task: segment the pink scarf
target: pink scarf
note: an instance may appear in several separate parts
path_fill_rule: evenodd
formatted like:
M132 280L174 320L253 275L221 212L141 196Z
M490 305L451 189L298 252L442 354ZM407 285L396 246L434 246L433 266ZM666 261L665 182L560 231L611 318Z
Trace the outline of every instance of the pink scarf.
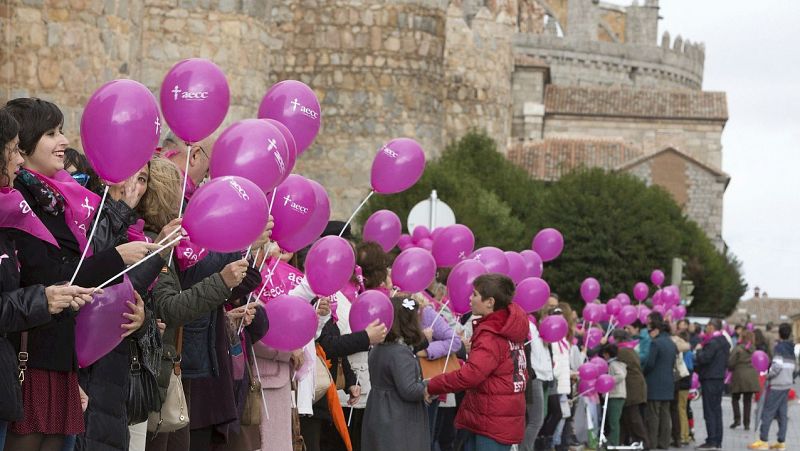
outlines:
M0 228L13 228L22 231L49 243L58 248L61 248L52 234L44 225L25 200L20 192L8 187L0 188Z
M273 258L269 258L263 268L261 274L262 278L262 282L258 288L254 291L257 296L261 292L261 301L265 303L278 296L288 293L302 282L304 277L303 273L291 265L283 261L279 261L273 274L270 276L269 272L276 263Z

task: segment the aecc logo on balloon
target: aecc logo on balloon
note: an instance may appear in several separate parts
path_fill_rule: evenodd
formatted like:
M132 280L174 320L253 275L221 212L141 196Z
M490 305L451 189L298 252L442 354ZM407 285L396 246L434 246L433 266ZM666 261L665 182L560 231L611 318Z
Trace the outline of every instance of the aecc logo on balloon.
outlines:
M238 192L239 197L246 201L250 199L247 193L236 181L232 180L229 183L232 188Z
M319 117L319 113L310 108L305 106L300 103L295 97L291 103L292 107L292 110L294 113L299 105L301 113L312 119L316 119Z
M292 199L291 195L287 195L283 198L284 200L284 206L288 206L299 213L303 214L307 214L309 210L308 208L296 203Z
M388 147L383 147L381 151L390 157L396 159L399 155L399 154Z
M174 96L174 100L178 100L179 95L182 100L203 100L208 99L209 92L205 91L184 91L180 89L178 85L175 85L172 91Z

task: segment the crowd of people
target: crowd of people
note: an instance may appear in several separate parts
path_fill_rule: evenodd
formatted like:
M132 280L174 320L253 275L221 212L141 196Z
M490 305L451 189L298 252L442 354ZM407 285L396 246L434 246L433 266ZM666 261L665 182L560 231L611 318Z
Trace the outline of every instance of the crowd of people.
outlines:
M741 327L730 335L719 319L711 319L704 329L685 320L673 322L656 312L624 328L582 322L570 305L553 294L544 308L530 315L512 301L515 285L506 275L486 274L474 279L469 314L455 315L448 306L445 267L423 293L402 293L393 287L390 270L392 255L373 242L359 242L344 223L332 220L321 236L340 235L352 242L357 265L349 284L330 297L317 297L302 275L307 248L290 254L270 239L271 221L249 252L215 253L182 242L161 246L181 230L180 210L208 175L211 139L189 145L169 136L147 164L126 182L108 186L108 197L99 212L96 200L106 187L62 133L63 115L56 105L38 98L10 100L0 111L0 263L2 300L0 307L0 450L268 450L272 451L511 450L566 450L578 445L641 445L642 450L686 446L695 440L690 400L697 396L699 378L707 436L698 449L720 449L723 443L721 404L726 385L730 387L735 416L732 427L750 428L752 404L764 385L750 360L755 350L772 354L759 440L750 447L769 450L767 441L773 418L780 424L774 449L785 449L788 392L793 382L795 360L789 325L780 325L777 343ZM147 257L151 257L111 284L131 284L134 294L121 321L119 346L89 365L78 366L76 323L80 313L103 291L94 289ZM286 292L313 303L319 320L314 340L299 349L284 352L261 343L271 324L263 306ZM390 296L394 314L391 326L375 321L362 330L352 330L348 314L357 294L374 289ZM615 382L606 402L591 390L581 390L579 368L592 357L600 357ZM550 343L540 336L538 326L547 316L563 316L569 327L563 340ZM590 348L587 338L591 328L601 328L603 339Z

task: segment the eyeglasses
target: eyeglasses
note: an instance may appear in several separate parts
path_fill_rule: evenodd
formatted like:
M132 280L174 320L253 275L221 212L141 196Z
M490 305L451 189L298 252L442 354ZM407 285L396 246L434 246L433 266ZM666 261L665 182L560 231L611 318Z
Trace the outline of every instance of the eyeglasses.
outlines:
M194 146L201 151L206 158L206 159L210 160L210 158L206 151L205 151L203 147L198 145L199 146Z
M71 174L71 175L73 179L83 186L86 187L90 178L89 174L79 172L75 172Z

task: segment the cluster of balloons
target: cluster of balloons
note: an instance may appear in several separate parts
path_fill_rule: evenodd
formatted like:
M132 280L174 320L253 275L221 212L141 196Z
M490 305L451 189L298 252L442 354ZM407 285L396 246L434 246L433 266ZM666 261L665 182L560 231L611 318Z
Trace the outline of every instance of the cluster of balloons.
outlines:
M615 383L613 377L608 374L608 364L603 358L596 356L591 359L580 366L578 371L579 377L579 393L583 396L590 396L596 394L604 394L609 392L614 389Z

